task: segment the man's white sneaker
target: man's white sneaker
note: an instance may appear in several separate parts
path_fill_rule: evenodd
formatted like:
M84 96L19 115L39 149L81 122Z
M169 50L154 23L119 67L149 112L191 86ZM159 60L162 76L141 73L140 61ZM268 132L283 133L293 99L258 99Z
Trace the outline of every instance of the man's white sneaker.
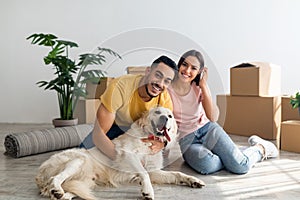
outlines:
M252 146L259 144L263 146L265 153L262 160L266 158L276 158L278 156L279 152L276 146L271 142L263 139L258 136L254 135L248 139L248 143Z

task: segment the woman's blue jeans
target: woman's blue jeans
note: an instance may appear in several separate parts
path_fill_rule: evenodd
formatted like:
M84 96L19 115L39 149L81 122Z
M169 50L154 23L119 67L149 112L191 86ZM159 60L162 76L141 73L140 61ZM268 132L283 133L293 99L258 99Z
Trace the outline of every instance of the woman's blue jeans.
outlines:
M192 133L182 138L179 142L180 148L184 158L185 162L198 172L202 174L210 174L218 171L224 168L229 171L236 174L244 174L248 172L254 165L262 159L262 155L259 148L256 146L252 146L242 151L237 147L228 135L221 126L213 122L209 122L204 126Z

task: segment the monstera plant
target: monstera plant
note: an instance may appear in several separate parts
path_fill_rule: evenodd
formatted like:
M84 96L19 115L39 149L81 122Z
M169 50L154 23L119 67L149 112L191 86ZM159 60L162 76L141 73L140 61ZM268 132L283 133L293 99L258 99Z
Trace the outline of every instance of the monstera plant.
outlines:
M290 99L290 104L291 104L293 108L298 108L299 114L300 116L300 93L298 92L294 95L296 96L291 96Z
M97 66L103 65L106 61L105 54L109 54L120 59L122 57L112 50L107 48L97 48L97 52L93 53L87 53L79 55L78 61L71 59L69 52L71 48L77 48L78 44L74 42L65 40L58 39L58 37L52 34L44 34L42 33L38 34L34 33L25 39L31 40L31 44L49 48L49 53L43 58L45 65L50 65L54 70L54 78L49 81L41 81L37 82L38 86L42 87L46 90L54 90L57 94L60 113L60 120L73 120L73 112L76 106L79 97L85 97L86 93L85 86L88 81L94 81L102 77L106 76L106 71L99 69L94 69ZM94 66L93 69L88 70L87 71L88 66Z

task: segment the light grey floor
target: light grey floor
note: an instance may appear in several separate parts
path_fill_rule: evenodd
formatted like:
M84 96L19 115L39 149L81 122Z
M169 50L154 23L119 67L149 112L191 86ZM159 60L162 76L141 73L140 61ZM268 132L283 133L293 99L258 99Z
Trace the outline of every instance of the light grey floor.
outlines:
M280 199L287 200L300 199L300 154L281 151L279 158L267 160L257 164L247 175L234 175L224 170L212 175L199 175L185 165L181 158L177 156L178 152L175 148L175 153L170 155L171 164L166 167L166 170L178 170L198 177L207 183L206 187L199 189L195 189L183 186L165 185L162 186L154 185L155 194L156 200L174 199L178 200L183 199L185 200L190 199L253 199L257 200L264 199ZM42 162L58 151L25 157L16 159L8 157L3 154L5 150L3 143L6 134L13 132L20 132L51 127L51 125L45 124L0 124L0 200L19 200L46 199L40 197L34 179L37 169ZM96 189L95 195L100 199L140 199L140 186L125 186L118 188L101 187ZM231 136L238 146L247 146L247 138L239 136Z

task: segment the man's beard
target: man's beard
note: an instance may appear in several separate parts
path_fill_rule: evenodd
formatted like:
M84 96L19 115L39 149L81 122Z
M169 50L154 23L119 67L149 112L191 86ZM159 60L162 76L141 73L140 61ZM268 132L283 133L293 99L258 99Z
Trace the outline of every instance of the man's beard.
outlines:
M147 86L149 84L146 84L145 87L147 95L151 98L151 99L156 97L157 96L152 96L154 95L150 94Z

